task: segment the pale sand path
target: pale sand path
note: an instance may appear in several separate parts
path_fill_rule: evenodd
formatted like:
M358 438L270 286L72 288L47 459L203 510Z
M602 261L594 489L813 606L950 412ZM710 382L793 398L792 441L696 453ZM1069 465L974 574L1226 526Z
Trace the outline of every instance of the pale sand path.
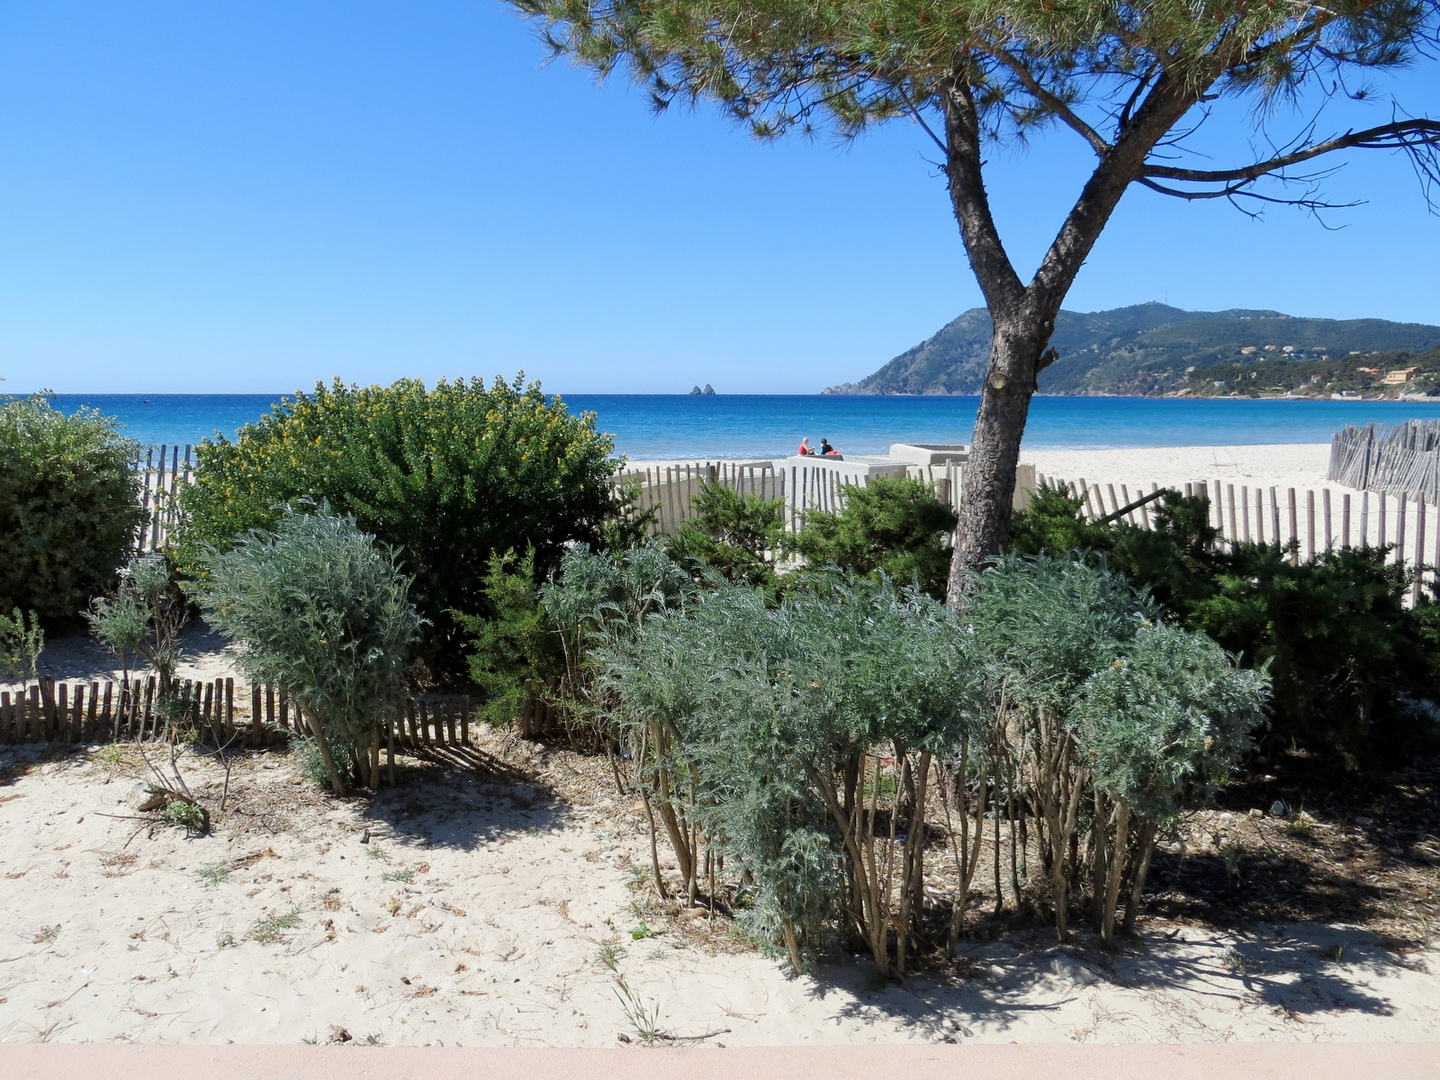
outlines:
M532 784L428 767L372 800L330 800L299 779L288 756L264 754L239 760L231 781L235 802L206 839L126 819L138 775L124 764L73 757L41 764L0 787L0 1041L293 1044L347 1034L391 1045L616 1046L620 1034L638 1038L619 996L616 974L664 1033L732 1046L904 1042L1019 1042L1418 1041L1440 1038L1440 989L1434 952L1397 953L1372 934L1328 926L1264 926L1248 937L1151 921L1140 944L1115 955L1061 952L1044 930L966 947L966 974L877 987L864 961L849 961L801 978L731 940L721 928L637 939L636 881L648 859L639 815L602 790L588 806L566 806ZM187 756L189 782L216 806L222 774L214 763ZM562 756L514 745L541 777L570 769ZM0 776L35 759L36 748L0 750ZM222 862L234 868L225 881L207 886L196 871ZM599 950L608 943L622 950L609 971ZM265 940L265 921L294 922ZM500 741L482 734L482 745L500 753Z

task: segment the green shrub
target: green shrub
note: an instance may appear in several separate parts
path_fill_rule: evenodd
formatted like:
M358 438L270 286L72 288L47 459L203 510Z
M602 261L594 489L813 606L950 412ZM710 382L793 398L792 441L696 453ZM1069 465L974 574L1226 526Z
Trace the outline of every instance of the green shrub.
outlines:
M141 656L157 674L161 690L167 693L182 652L181 632L188 618L188 602L179 589L168 557L161 553L131 559L122 571L115 591L110 595L95 598L85 614L95 638L121 662L123 679L127 684L131 656Z
M902 585L915 584L930 597L944 598L951 556L944 543L944 534L954 528L957 519L953 511L935 497L926 483L914 478L875 478L866 487L846 486L844 509L838 514L816 511L809 513L794 546L810 567L834 566L862 575L881 571Z
M1348 770L1369 769L1414 747L1430 726L1412 705L1415 699L1440 698L1440 607L1428 595L1413 609L1402 602L1413 586L1411 572L1386 561L1388 549L1358 548L1321 553L1309 560L1298 559L1295 547L1248 543L1222 546L1208 520L1208 502L1170 492L1163 497L1153 532L1121 522L1103 525L1081 520L1078 501L1052 489L1042 489L1029 509L1015 516L1010 551L1063 557L1073 552L1092 562L1100 560L1149 590L1173 617L1188 627L1205 632L1248 666L1266 666L1275 683L1268 740L1275 747L1301 745Z
M1240 671L1230 656L1204 635L1160 624L1157 604L1118 574L1077 560L1002 556L981 577L969 600L969 615L987 675L989 709L995 721L980 749L981 811L987 785L1010 803L1010 791L1021 786L1036 807L1051 902L1060 939L1066 937L1071 897L1080 893L1087 861L1095 919L1105 940L1112 936L1118 901L1126 896L1126 926L1135 919L1157 831L1172 822L1180 809L1201 799L1251 745L1251 733L1263 718L1269 683L1264 671Z
M332 780L328 765L317 741L312 737L301 736L290 739L290 749L295 758L296 769L302 777L321 788L331 784Z
M327 501L336 513L352 516L360 529L399 551L403 568L413 579L413 602L430 622L426 653L445 671L459 667L459 643L451 610L486 614L485 579L492 554L534 549L537 572L544 578L556 565L568 541L595 541L619 509L610 487L612 440L594 431L594 415L572 416L558 398L546 399L537 384L496 380L488 388L482 380L441 382L431 390L418 380L402 380L387 387L325 386L283 401L259 421L242 428L235 441L207 441L200 447L196 482L183 493L184 522L178 537L181 561L198 567L208 545L224 550L252 529L274 526L284 509L306 499Z
M560 647L565 672L548 703L559 711L563 721L574 729L585 729L593 736L609 738L615 734L609 727L609 702L595 693L600 661L596 651L632 641L648 620L668 610L683 610L701 591L688 570L651 543L619 553L593 552L581 545L565 553L558 575L539 589L540 605Z
M311 514L285 513L271 532L251 531L226 552L212 552L204 565L207 575L195 589L209 624L241 647L238 662L254 680L284 686L294 702L308 717L335 790L342 795L346 787L334 751L346 751L353 781L377 786L379 733L396 719L403 693L407 652L417 639L422 620L408 600L409 580L400 573L397 556L361 531L351 518L338 516L323 506Z
M133 467L138 446L118 433L115 421L87 408L68 417L52 407L45 395L0 400L0 612L17 607L37 612L42 620L75 620L93 596L109 588L134 546L137 530L146 518L138 500L138 478Z
M1267 664L1276 684L1270 738L1277 747L1298 743L1348 771L1369 771L1385 763L1408 759L1432 733L1410 705L1415 698L1440 700L1440 657L1434 632L1437 605L1428 598L1412 609L1402 602L1414 582L1408 570L1386 562L1386 550L1351 549L1319 554L1312 560L1295 562L1288 553L1269 545L1243 544L1224 556L1213 594L1184 606L1178 614L1187 624L1204 631L1251 664Z
M512 551L492 555L484 582L490 617L453 613L462 628L472 636L468 663L471 679L486 692L487 698L482 710L491 722L501 725L520 716L526 702L526 680L545 686L548 679L557 678L565 671L560 639L539 603L535 571L535 558L533 549L518 561Z
M1268 675L1262 670L1240 670L1219 645L1205 635L1173 626L1146 625L1139 630L1121 658L1090 676L1076 710L1078 749L1090 768L1094 810L1091 834L1093 900L1102 940L1112 939L1120 894L1128 892L1124 929L1133 926L1158 831L1177 823L1183 810L1204 800L1230 776L1252 744L1252 732L1263 725Z
M727 587L647 620L634 638L608 647L606 688L615 695L622 739L632 750L644 799L658 811L692 899L701 887L705 864L723 859L727 869L749 881L740 920L764 943L781 949L794 965L856 932L883 972L903 971L919 915L926 831L915 809L925 806L933 754L956 741L968 722L974 681L957 615L934 600L903 594L888 582L834 575L809 576L775 608L759 590ZM881 817L866 795L880 799L881 752L893 763L884 770L891 784Z
M773 559L783 535L782 512L784 499L768 500L758 495L744 495L715 481L705 481L693 500L697 516L684 522L666 542L666 549L673 558L697 560L732 582L773 588L775 581Z
M38 676L38 660L44 650L44 631L35 612L22 612L17 606L9 616L0 613L0 680L19 682L23 693Z
M1122 897L1127 924L1135 919L1156 836L1183 808L1200 803L1247 749L1267 698L1266 674L1242 669L1205 635L1159 622L1159 605L1119 574L1078 561L1005 556L981 575L962 614L921 593L843 571L799 574L778 603L762 590L723 583L680 604L657 604L625 634L611 634L592 659L605 666L595 696L606 702L650 822L655 883L665 893L656 845L667 839L688 899L728 887L741 924L796 965L838 944L868 949L882 973L903 972L923 922L928 795L940 779L951 859L951 937L958 936L986 836L996 845L995 876L1000 885L1001 820L1006 818L1013 893L1022 907L1020 846L1037 849L1044 872L1041 884L1063 938L1076 900L1087 892L1102 936L1111 937Z

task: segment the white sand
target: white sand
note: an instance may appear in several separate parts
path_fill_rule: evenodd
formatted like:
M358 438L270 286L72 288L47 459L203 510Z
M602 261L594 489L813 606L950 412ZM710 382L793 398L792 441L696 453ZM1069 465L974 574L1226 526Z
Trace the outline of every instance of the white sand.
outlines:
M1247 938L1151 922L1141 942L1116 955L1059 950L1043 931L969 948L966 974L877 987L860 959L791 979L781 965L739 946L720 922L711 937L702 915L665 922L662 935L636 940L644 892L630 887L646 857L639 815L599 788L588 805L568 805L548 797L542 785L578 759L512 744L533 766L535 780L487 778L475 772L413 766L402 785L373 800L332 801L296 776L289 757L268 753L240 760L232 778L232 801L210 837L187 839L181 830L129 820L137 761L76 757L44 763L0 787L0 1040L293 1043L349 1036L388 1044L612 1046L639 1033L621 991L666 1034L724 1045L902 1041L1005 1041L1420 1040L1440 1038L1440 990L1434 953L1398 954L1372 934L1330 926L1270 926ZM223 776L216 764L190 757L184 768L215 806ZM34 759L34 750L0 749L0 773ZM208 886L196 871L219 864L232 868L227 880ZM256 934L277 915L294 924L266 941ZM613 973L601 959L606 944L620 948Z
M1035 463L1040 474L1071 480L1083 479L1118 484L1168 486L1200 481L1269 486L1319 489L1326 485L1325 476L1329 459L1329 443L1232 446L1157 447L1097 450L1033 450L1022 448L1021 461ZM662 461L635 461L628 466L637 469L693 464L696 459L674 459Z
M1147 491L1151 485L1175 486L1190 482L1219 480L1225 484L1318 490L1325 487L1331 446L1325 443L1236 446L1171 447L1101 450L1022 450L1021 460L1034 463L1039 474L1065 479L1129 485L1133 489L1141 483ZM1330 483L1336 491L1350 490Z

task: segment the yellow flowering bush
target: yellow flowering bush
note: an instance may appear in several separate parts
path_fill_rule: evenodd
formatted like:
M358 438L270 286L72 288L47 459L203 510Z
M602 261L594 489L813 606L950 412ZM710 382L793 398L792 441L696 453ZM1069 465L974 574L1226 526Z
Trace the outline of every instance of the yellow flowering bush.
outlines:
M611 486L613 438L595 431L593 414L572 415L559 397L546 398L537 383L496 378L488 387L483 379L441 381L432 388L409 378L386 387L346 385L338 380L282 401L258 421L241 429L234 440L207 440L200 448L196 483L183 494L184 522L178 540L180 562L192 571L203 568L209 548L225 551L250 529L271 529L289 507L324 500L339 514L352 516L361 529L400 551L404 573L413 577L412 599L429 622L427 649L431 660L453 665L458 656L458 637L450 611L485 611L484 580L491 555L509 550L535 549L537 573L548 574L568 541L595 541L618 507Z

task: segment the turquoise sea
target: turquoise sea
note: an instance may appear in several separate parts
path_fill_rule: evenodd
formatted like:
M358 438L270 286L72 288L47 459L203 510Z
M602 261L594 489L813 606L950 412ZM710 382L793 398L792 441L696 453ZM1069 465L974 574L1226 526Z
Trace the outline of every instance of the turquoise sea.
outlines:
M570 409L595 411L599 429L614 434L618 451L634 460L676 458L765 458L791 453L802 435L816 445L825 436L844 453L884 453L891 442L970 442L978 398L791 395L564 395ZM1066 397L1037 397L1032 404L1024 445L1031 449L1091 448L1327 442L1346 423L1394 423L1413 418L1440 418L1440 402L1382 402ZM118 418L127 434L144 444L186 444L219 434L232 438L241 425L259 418L280 395L63 395L57 395L56 406L66 411L89 405Z

